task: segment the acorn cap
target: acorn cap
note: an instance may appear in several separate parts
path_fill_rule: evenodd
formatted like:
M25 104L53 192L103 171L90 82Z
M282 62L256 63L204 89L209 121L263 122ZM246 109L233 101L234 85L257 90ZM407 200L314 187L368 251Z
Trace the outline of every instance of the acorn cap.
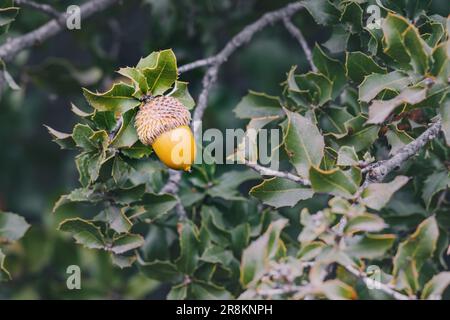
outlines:
M162 134L166 132L185 125L189 125L191 118L190 112L185 107L185 106L173 97L159 96L154 98L142 106L140 108L135 119L135 125L139 139L144 145L150 145Z

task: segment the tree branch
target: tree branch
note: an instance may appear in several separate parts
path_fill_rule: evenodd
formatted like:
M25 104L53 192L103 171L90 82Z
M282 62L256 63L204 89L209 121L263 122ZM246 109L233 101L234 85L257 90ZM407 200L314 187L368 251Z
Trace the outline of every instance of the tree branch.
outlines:
M304 52L307 60L310 65L312 70L315 72L319 71L318 70L313 61L312 54L308 44L302 33L291 21L289 17L284 17L283 22L285 27L294 38L298 41Z
M15 0L16 5L22 5L42 12L53 18L58 19L59 19L61 13L55 9L50 5L46 4L40 4L30 0Z
M179 72L182 73L196 68L214 64L219 65L223 64L238 48L252 39L254 35L269 25L287 17L291 16L304 7L301 2L295 2L277 10L266 13L262 17L251 24L247 25L243 30L233 37L219 53L214 56L196 61L182 66L179 68Z
M244 164L255 171L259 173L263 176L267 176L283 178L287 179L305 186L310 186L311 182L298 176L288 172L277 171L272 169L261 166L255 163L251 163L247 160Z
M368 166L362 170L363 173L367 173L366 177L367 183L380 182L385 178L387 174L398 168L410 158L417 154L429 141L437 137L442 127L440 119L437 122L433 124L415 140L403 147L393 156L387 160L382 160L373 164Z
M381 290L382 291L398 300L414 300L414 298L404 295L398 292L388 285L370 278L365 273L358 270L352 266L348 265L349 266L345 266L345 269L363 281L369 288L372 287L375 289Z
M21 51L37 44L41 43L54 36L63 30L63 25L59 22L64 21L68 18L66 13L62 13L58 15L58 19L53 19L35 30L23 35L8 40L0 46L0 59L7 61L11 60L14 57ZM107 8L120 0L92 0L86 2L80 6L82 18L87 18L92 15Z

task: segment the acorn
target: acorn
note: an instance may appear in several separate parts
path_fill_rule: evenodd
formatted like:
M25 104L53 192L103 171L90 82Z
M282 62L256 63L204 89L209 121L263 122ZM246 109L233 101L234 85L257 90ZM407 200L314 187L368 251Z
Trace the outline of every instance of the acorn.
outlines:
M168 167L177 170L189 171L194 161L196 154L196 149L194 136L189 126L191 120L191 116L189 112L182 103L173 97L157 96L146 100L141 106L135 118L135 125L139 139L143 144L151 146L160 160Z

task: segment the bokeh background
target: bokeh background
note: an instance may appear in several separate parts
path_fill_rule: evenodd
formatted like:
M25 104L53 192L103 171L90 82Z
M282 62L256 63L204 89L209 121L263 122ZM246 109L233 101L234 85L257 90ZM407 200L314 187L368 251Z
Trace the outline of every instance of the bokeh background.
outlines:
M40 45L19 53L8 65L8 69L22 89L15 91L8 90L2 94L0 105L0 211L16 212L25 217L32 227L21 241L8 248L8 268L12 271L13 281L0 284L0 299L67 299L71 298L104 299L164 298L168 289L140 275L135 268L121 270L111 264L107 255L81 248L65 235L55 230L62 217L52 213L53 204L60 196L78 186L73 152L60 150L52 141L43 124L69 133L77 120L70 110L71 101L81 108L86 107L80 87L103 91L108 89L117 76L114 72L121 67L135 65L140 57L161 49L172 48L177 56L179 65L212 55L219 51L233 35L268 11L282 7L290 1L272 0L123 0L122 3L81 22L81 30L66 31ZM297 65L302 72L308 69L304 55L298 44L281 25L275 25L260 33L232 57L220 71L218 83L211 92L208 109L205 115L204 128L213 127L221 129L243 127L244 123L235 118L232 110L247 90L263 91L275 95L279 94L280 85L292 65ZM48 21L48 16L24 6L7 35L0 39L1 44L9 37L25 33ZM317 26L308 14L301 12L295 16L294 22L303 32L311 44L325 42L330 35L329 31ZM75 264L82 268L82 290L68 290L66 286L66 267ZM204 69L197 69L182 75L181 79L190 82L190 93L197 98ZM443 14L450 12L450 2L446 0L433 0L431 11ZM56 0L47 2L62 12L70 5L85 2Z

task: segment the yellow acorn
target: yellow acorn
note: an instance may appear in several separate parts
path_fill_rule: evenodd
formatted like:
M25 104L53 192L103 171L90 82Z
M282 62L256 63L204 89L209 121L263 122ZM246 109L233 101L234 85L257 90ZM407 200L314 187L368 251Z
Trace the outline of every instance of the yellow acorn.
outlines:
M141 142L146 145L151 145L157 156L164 164L173 169L189 171L195 159L196 153L195 139L189 125L191 118L189 111L176 99L172 97L159 96L151 99L140 107L135 119L135 124L138 136Z

